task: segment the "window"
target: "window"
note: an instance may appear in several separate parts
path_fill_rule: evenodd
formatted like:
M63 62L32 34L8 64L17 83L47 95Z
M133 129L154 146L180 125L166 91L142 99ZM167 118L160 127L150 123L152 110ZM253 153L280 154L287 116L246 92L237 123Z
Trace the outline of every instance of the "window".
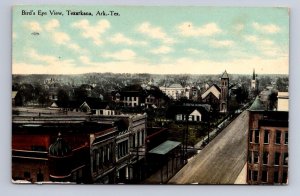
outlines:
M279 165L280 163L280 153L276 152L275 155L274 159L274 163L275 165Z
M252 140L253 136L252 138L253 134L253 130L250 130L249 133L249 142L252 143L253 142L253 138Z
M95 150L94 149L92 155L94 156L92 157L93 163L93 172L96 172L97 170L97 151Z
M258 177L258 171L252 171L252 179L253 181L257 181Z
M26 179L30 179L31 177L31 176L30 172L26 172L28 171L24 172L24 178Z
M279 183L279 176L278 171L275 171L274 174L274 183Z
M285 139L284 144L286 144L287 146L288 142L288 132L285 132Z
M269 130L265 130L264 133L264 144L268 144L269 142Z
M284 171L282 177L282 183L286 184L287 182L287 172Z
M281 131L276 131L276 138L275 142L276 144L280 144L281 142L280 143L281 139Z
M142 146L144 144L145 136L145 130L142 130Z
M44 176L41 172L41 169L39 169L39 172L37 174L37 181L44 181Z
M255 130L254 132L255 136L254 135L255 139L254 137L255 140L255 143L259 143L259 130Z
M268 152L264 152L263 155L263 164L268 164L269 153Z
M283 165L288 165L288 153L284 153L283 156Z
M137 146L140 146L140 131L138 131L137 136Z
M267 182L268 176L268 172L266 171L262 171L262 182Z
M259 161L259 153L257 152L253 152L253 163L258 163Z

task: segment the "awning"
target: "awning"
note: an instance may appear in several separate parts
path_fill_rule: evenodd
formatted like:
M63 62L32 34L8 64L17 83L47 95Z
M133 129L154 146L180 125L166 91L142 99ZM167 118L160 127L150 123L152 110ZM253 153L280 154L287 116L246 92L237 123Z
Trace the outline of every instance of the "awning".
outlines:
M150 151L149 152L149 153L154 154L164 155L168 153L181 144L181 142L179 142L167 140L167 141L164 142Z

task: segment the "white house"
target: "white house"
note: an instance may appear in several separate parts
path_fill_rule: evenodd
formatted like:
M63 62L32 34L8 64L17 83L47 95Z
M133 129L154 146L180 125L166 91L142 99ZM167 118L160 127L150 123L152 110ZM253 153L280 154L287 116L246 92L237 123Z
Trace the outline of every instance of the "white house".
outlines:
M187 120L194 122L201 122L202 120L202 115L196 108L194 111L189 114L189 119ZM176 121L186 121L186 114L178 113L180 114L176 114Z

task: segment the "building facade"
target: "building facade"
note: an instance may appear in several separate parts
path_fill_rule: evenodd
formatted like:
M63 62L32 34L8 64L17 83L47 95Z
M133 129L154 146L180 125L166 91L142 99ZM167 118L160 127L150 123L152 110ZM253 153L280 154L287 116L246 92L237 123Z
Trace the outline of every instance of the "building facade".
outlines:
M94 183L106 184L125 183L138 183L142 178L142 174L141 170L145 155L146 121L146 115L124 115L120 116L38 116L34 117L30 116L26 117L17 116L13 116L12 146L12 180L26 180L32 182L64 182L83 183L87 184Z
M288 111L267 111L264 105L257 96L257 98L249 109L249 123L248 146L247 176L247 184L288 184Z

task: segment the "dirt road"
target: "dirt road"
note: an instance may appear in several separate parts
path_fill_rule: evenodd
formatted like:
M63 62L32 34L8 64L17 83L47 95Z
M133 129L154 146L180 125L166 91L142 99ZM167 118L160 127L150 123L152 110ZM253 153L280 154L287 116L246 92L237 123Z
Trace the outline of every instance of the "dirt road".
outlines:
M168 183L173 184L233 184L239 175L243 168L247 160L247 144L248 122L248 112L244 111L233 121L212 141L198 154L179 171Z

